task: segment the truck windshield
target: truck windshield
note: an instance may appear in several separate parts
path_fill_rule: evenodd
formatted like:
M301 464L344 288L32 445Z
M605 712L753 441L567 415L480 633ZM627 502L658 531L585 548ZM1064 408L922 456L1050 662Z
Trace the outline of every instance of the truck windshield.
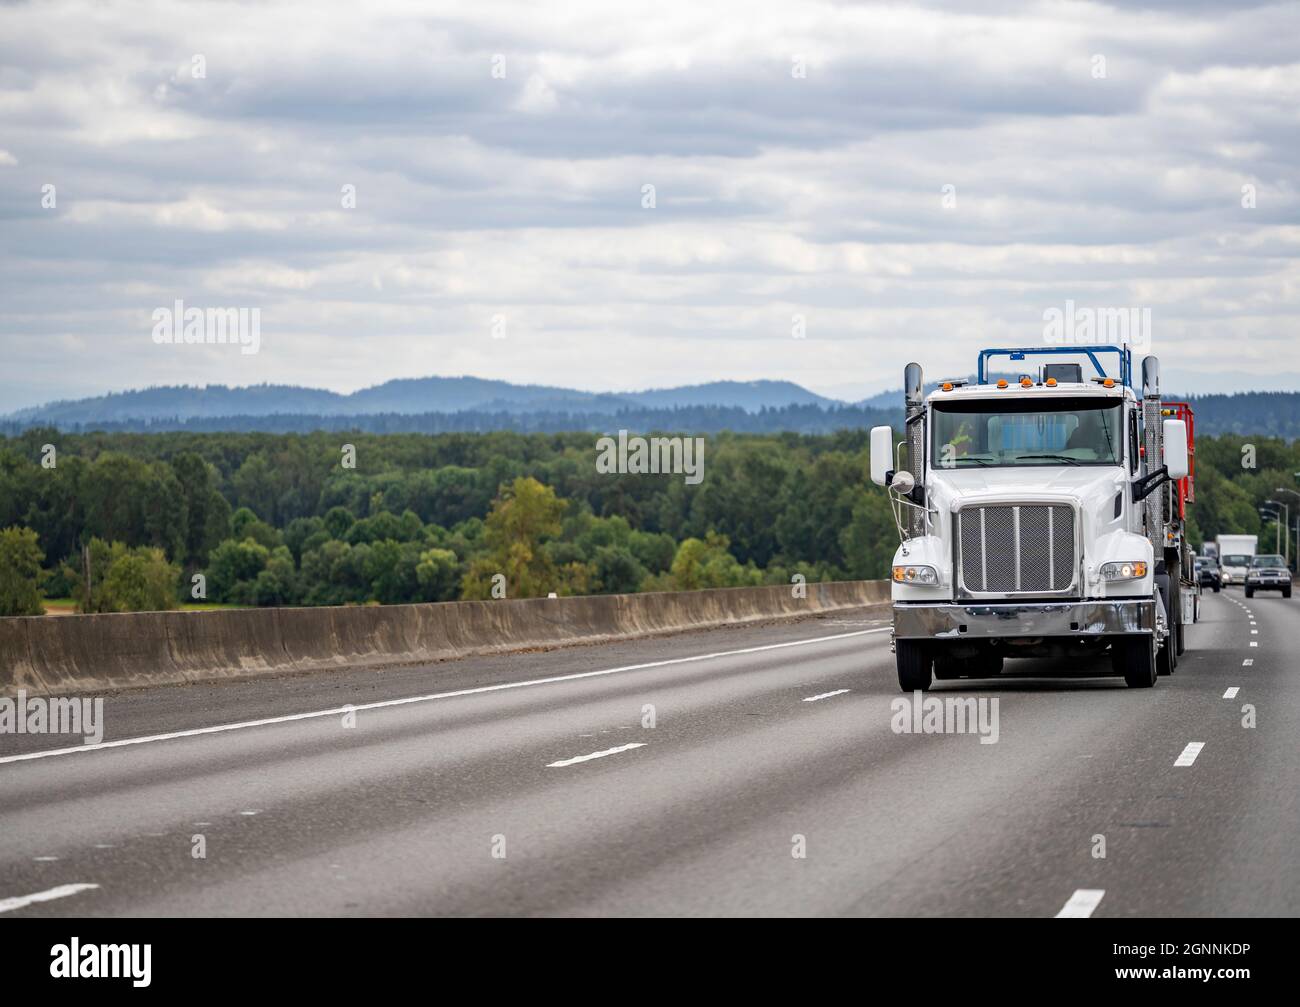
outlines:
M933 466L940 468L1064 465L1119 465L1122 452L1121 402L1114 399L1088 398L1053 398L1009 398L942 402L933 405Z
M1250 565L1252 557L1244 554L1233 554L1223 557L1223 565L1233 567L1246 567Z

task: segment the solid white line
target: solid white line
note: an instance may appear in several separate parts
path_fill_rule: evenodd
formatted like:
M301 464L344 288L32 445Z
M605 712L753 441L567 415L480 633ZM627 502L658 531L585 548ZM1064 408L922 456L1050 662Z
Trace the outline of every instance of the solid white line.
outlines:
M0 913L6 912L22 908L35 903L49 901L70 896L80 892L99 888L99 885L91 883L75 883L60 886L41 892L23 896L0 899Z
M1230 687L1225 692L1222 698L1227 699L1235 699L1239 691L1239 687Z
M851 690L848 689L842 689L817 695L810 697L804 698L802 702L812 702L817 701L847 693Z
M1204 746L1204 742L1189 742L1174 763L1175 767L1187 767L1193 765Z
M0 765L18 762L220 733L285 723L343 715L347 713L385 708L603 676L620 673L822 643L890 631L890 626L806 639L598 670L488 686L361 704L351 704L329 709L125 739L107 742L0 757Z
M1105 894L1105 890L1099 889L1080 889L1075 891L1060 911L1056 914L1056 918L1089 918L1095 910Z
M633 743L629 744L589 754L558 761L548 764L546 768L561 768L617 754L641 747L645 747L645 743Z

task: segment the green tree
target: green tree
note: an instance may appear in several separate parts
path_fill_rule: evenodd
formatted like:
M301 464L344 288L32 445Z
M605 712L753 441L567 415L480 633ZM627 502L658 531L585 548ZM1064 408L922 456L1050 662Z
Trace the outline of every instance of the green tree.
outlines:
M849 525L841 530L840 537L846 565L850 577L857 579L885 579L898 544L897 531L884 490L861 491L853 508Z
M177 566L169 562L161 549L154 547L139 547L131 551L120 543L114 543L114 555L106 578L105 587L112 611L157 611L175 609L179 571Z
M417 578L420 588L420 599L426 601L447 601L456 599L461 575L460 564L456 553L448 549L434 548L421 552L416 569Z
M230 506L217 489L214 469L194 451L185 451L177 455L171 463L182 497L185 520L182 559L191 566L199 565L228 533L231 514Z
M704 539L688 538L680 544L669 575L647 578L647 588L654 590L690 590L744 586L756 586L762 583L762 573L751 564L743 567L729 551L729 542L726 536L710 531Z
M485 523L484 537L487 553L472 563L463 581L463 597L482 600L492 597L493 577L504 574L508 597L519 598L543 595L556 587L555 568L543 546L547 540L560 534L565 502L557 498L553 489L530 477L516 478L498 497Z
M229 539L221 543L211 554L207 568L207 583L210 600L221 602L235 602L243 604L254 604L251 585L267 566L272 551L266 546L249 537L241 541Z
M133 548L122 542L108 542L94 537L88 544L91 592L87 594L84 577L78 577L73 588L73 595L83 613L168 610L176 607L180 571L177 565L169 562L160 548L147 546Z
M40 584L41 570L44 554L39 545L37 533L31 529L14 526L0 530L0 616L42 615Z
M595 590L599 593L635 593L647 575L646 569L629 549L621 546L602 546L597 549L593 562Z

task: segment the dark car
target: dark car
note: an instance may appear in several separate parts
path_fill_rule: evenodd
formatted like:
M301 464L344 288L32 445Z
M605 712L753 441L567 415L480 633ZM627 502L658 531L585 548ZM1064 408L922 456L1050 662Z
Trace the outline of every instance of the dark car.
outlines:
M1284 598L1291 598L1292 577L1284 558L1280 555L1258 555L1252 558L1245 582L1245 596L1250 599L1256 591L1267 590L1276 590L1281 592Z
M1216 559L1212 557L1199 557L1194 560L1198 584L1202 587L1211 587L1216 594L1222 590L1222 577L1220 568Z

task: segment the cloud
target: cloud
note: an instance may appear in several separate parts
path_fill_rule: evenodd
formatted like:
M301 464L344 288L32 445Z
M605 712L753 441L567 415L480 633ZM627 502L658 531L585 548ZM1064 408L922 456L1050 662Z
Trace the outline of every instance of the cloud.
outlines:
M0 8L0 294L1 412L53 398L166 382L294 382L348 390L394 377L456 372L604 390L722 379L789 378L815 388L894 387L907 359L957 373L982 342L1041 342L1044 309L1065 303L1149 307L1166 371L1195 385L1222 371L1225 344L1241 386L1300 366L1291 341L1298 315L1300 61L1294 51L1294 11L1286 5L1035 2L972 4L697 3L439 4L142 4L132 10L58 1ZM262 308L263 351L255 356L151 342L149 312L180 297L190 304ZM490 338L493 317L509 318L506 343ZM807 338L791 338L793 316L805 318Z

